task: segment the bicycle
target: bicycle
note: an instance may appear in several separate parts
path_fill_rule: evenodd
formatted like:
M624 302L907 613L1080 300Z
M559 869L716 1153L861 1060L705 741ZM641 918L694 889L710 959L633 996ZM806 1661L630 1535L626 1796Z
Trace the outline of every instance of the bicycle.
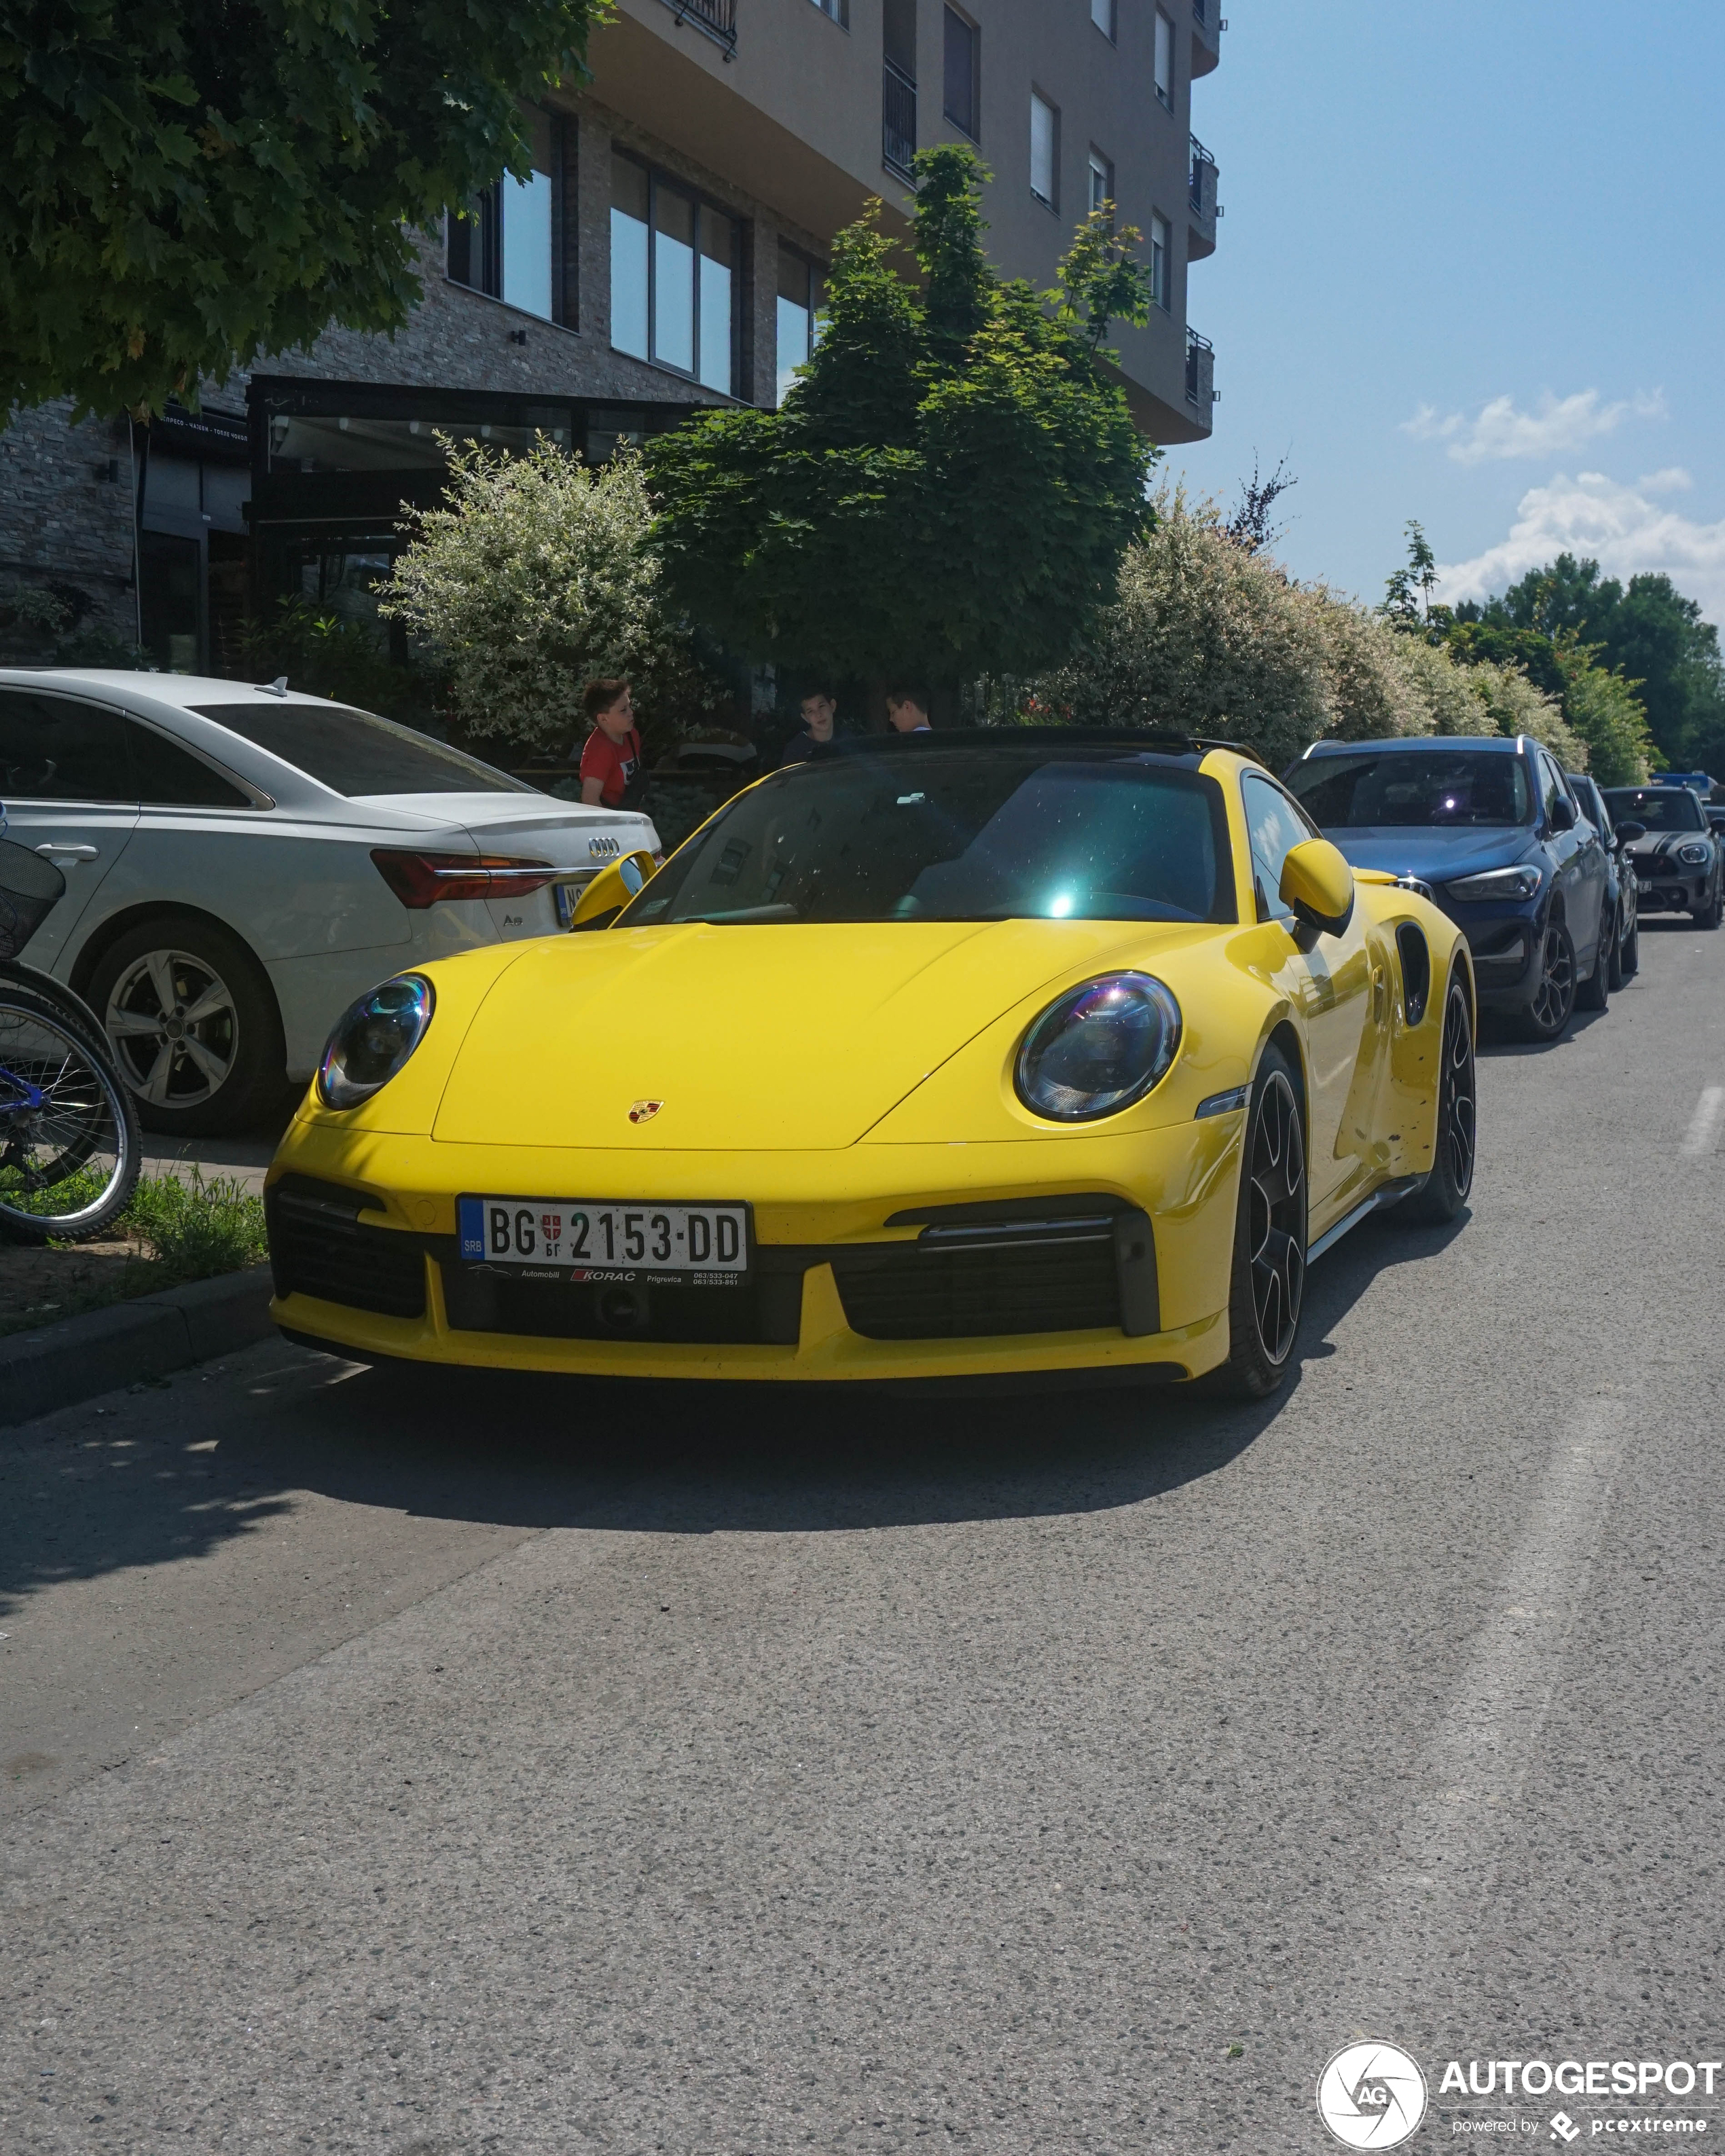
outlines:
M0 1235L29 1243L90 1240L109 1226L129 1204L141 1170L141 1138L136 1112L99 1021L86 1004L67 987L17 957L65 891L64 877L49 861L0 836Z

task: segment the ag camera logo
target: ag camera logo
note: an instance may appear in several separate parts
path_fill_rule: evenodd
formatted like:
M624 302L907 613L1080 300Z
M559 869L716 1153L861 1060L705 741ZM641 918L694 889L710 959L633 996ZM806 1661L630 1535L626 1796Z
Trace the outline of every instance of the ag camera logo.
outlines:
M1429 2100L1425 2076L1413 2058L1398 2046L1380 2041L1349 2044L1330 2058L1319 2079L1317 2099L1319 2114L1328 2131L1346 2148L1363 2149L1389 2149L1404 2143L1417 2130L1425 2114Z

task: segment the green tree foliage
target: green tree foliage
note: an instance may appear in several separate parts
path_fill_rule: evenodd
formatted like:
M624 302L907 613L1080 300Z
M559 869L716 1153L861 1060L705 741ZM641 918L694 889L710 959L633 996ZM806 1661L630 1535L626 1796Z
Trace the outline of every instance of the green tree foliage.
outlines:
M624 676L631 681L644 735L667 740L722 703L729 690L701 665L689 633L664 604L660 563L646 543L652 514L639 457L624 453L593 470L541 437L529 454L512 458L475 444L444 444L450 465L449 504L418 516L414 536L381 591L379 613L404 623L442 670L445 711L471 739L507 751L560 754L578 747L587 728L581 692L592 677Z
M972 151L947 144L918 153L914 240L921 289L894 268L875 207L836 239L821 340L779 410L715 413L652 443L647 470L660 510L655 533L672 591L692 614L750 658L865 679L898 670L950 685L985 671L1023 675L1063 658L1087 618L1111 598L1122 552L1145 521L1144 485L1153 459L1105 365L1108 322L1146 319L1148 288L1131 253L1138 235L1095 215L1080 229L1054 293L999 280L983 253L979 166Z
M1725 668L1716 626L1702 619L1699 603L1681 595L1665 573L1636 574L1628 584L1602 576L1599 562L1564 553L1543 567L1533 570L1476 612L1485 628L1502 624L1556 637L1566 633L1598 649L1604 663L1635 684L1654 741L1669 763L1725 769Z
M1586 764L1588 747L1566 723L1562 706L1513 665L1460 662L1444 642L1413 633L1321 585L1298 584L1261 548L1235 538L1213 505L1189 503L1178 492L1158 496L1153 528L1127 550L1114 605L1099 614L1079 654L1016 701L1016 715L1091 725L1172 728L1238 738L1279 770L1317 738L1363 739L1430 734L1529 734L1546 742L1572 769ZM1425 619L1416 602L1412 624L1422 630Z
M1398 629L1439 646L1461 667L1476 670L1499 725L1509 717L1515 695L1502 685L1512 676L1523 680L1539 695L1536 723L1524 730L1540 733L1548 708L1555 708L1570 742L1569 768L1585 764L1603 785L1630 783L1644 778L1657 750L1638 679L1627 675L1607 641L1589 627L1591 618L1622 601L1621 587L1599 584L1598 565L1563 556L1551 571L1532 572L1502 599L1453 608L1431 601L1437 580L1435 557L1418 522L1409 522L1409 562L1389 578L1381 615Z
M400 327L419 295L412 228L427 225L508 170L526 176L529 151L518 104L578 69L598 0L0 0L0 411L69 393L82 411L150 413L267 352L304 345L331 321L373 332Z

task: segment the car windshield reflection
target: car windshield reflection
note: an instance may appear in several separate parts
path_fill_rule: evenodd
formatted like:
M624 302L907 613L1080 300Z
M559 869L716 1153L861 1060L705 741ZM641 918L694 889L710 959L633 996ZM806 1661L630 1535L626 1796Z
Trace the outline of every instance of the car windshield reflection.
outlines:
M1193 923L1234 918L1231 864L1220 786L1169 759L1132 754L1091 757L994 744L921 747L913 754L860 752L788 768L738 798L674 858L621 917L624 926L698 921L721 925L1072 918Z
M1609 789L1604 796L1615 821L1639 821L1649 831L1703 831L1709 826L1697 797L1686 788L1650 788Z
M1532 822L1532 793L1523 758L1512 752L1434 750L1430 752L1366 752L1355 755L1313 757L1287 773L1286 783L1320 827L1327 829L1377 828L1512 827Z

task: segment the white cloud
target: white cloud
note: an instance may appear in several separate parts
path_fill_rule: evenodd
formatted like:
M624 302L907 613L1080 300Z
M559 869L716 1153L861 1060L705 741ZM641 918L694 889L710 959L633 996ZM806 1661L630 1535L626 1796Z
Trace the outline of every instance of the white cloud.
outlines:
M1401 429L1416 439L1445 441L1450 458L1465 465L1515 458L1539 458L1562 454L1614 431L1625 417L1649 419L1667 416L1662 390L1602 404L1598 390L1590 388L1560 399L1546 390L1532 412L1519 411L1508 394L1489 400L1471 420L1457 412L1441 418L1434 406L1424 403Z
M1570 479L1561 475L1523 495L1508 537L1469 561L1440 566L1438 596L1447 603L1483 599L1563 552L1599 560L1605 573L1625 580L1640 572L1665 572L1683 593L1699 601L1707 619L1725 623L1725 519L1710 525L1684 517L1654 497L1693 485L1686 473L1672 467L1630 485L1590 471Z

